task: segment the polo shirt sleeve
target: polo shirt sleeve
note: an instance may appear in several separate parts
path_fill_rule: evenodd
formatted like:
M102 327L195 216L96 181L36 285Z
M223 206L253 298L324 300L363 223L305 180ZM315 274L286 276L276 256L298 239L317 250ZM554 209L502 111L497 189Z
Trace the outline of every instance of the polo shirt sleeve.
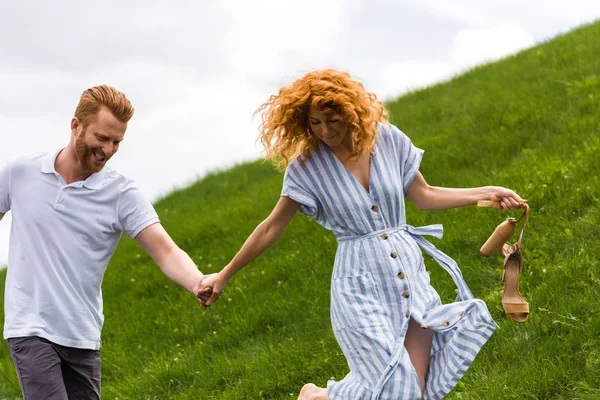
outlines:
M11 183L11 164L9 163L0 167L0 213L4 213L8 212L11 208L11 195L10 191Z
M122 188L119 201L118 216L121 231L134 238L144 229L152 224L160 222L157 214L154 208L150 202L141 192L136 185L134 181L127 180Z

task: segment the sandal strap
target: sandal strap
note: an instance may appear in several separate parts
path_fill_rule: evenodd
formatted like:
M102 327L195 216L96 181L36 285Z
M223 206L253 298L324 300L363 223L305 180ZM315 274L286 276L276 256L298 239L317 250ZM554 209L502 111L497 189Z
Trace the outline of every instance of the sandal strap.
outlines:
M529 206L525 203L521 203L521 208L524 208L524 210L520 217L516 220L516 224L523 220L523 226L520 233L518 241L515 244L519 250L521 248L522 238L523 238L524 230L526 226L530 210Z
M507 314L522 313L528 313L529 311L529 305L527 302L523 303L504 303L503 301L503 307L505 311Z

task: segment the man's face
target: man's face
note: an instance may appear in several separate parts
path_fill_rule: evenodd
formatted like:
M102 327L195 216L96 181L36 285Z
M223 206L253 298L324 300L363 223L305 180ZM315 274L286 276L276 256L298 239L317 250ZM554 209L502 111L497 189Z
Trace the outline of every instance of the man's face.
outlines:
M128 124L120 121L106 108L101 108L95 120L84 127L80 123L77 129L78 133L75 144L77 156L82 168L87 172L94 173L100 172L106 163L118 150L120 143L123 139Z

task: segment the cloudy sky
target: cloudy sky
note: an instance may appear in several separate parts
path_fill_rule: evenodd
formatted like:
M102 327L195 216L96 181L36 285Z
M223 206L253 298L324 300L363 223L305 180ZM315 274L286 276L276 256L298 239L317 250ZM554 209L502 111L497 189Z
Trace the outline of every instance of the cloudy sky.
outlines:
M496 59L544 41L600 17L600 1L594 0L351 0L295 0L127 1L105 0L101 2L68 1L0 0L0 166L18 154L59 149L69 141L69 124L81 92L92 85L109 84L126 93L137 109L119 153L111 161L111 165L135 180L152 201L214 170L262 156L256 141L258 121L251 117L255 109L281 86L315 68L334 67L347 71L384 99L445 79L484 61ZM0 223L0 266L8 260L9 213Z

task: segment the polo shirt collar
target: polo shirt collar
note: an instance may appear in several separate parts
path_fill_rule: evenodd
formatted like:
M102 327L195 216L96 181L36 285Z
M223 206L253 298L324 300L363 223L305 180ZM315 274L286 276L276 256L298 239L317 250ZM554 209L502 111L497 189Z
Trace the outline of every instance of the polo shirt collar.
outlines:
M43 159L40 169L42 173L53 174L59 175L55 168L55 162L58 155L63 149L53 152L48 153ZM105 170L106 166L100 172L91 174L88 178L84 180L82 184L89 189L95 190L101 188L102 185L105 179L106 174Z
M54 152L50 152L43 158L41 166L41 171L42 173L53 174L51 173L57 174L56 170L55 169L55 162L58 155L63 149Z

